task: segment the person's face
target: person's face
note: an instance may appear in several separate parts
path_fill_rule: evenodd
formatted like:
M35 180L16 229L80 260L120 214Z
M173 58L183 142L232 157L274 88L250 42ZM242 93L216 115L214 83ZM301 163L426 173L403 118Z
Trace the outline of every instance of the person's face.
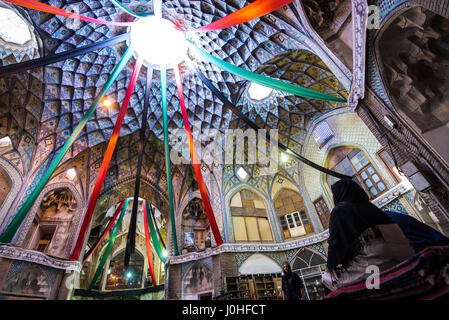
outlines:
M288 271L288 267L285 263L283 266L283 269L286 274Z

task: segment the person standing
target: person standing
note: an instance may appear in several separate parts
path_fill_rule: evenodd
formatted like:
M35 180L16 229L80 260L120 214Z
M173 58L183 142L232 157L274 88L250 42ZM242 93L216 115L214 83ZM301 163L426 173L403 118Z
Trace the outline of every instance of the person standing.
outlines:
M301 280L297 274L292 272L290 266L288 262L283 262L283 271L284 273L282 277L282 295L284 300L301 300L303 296L303 285Z

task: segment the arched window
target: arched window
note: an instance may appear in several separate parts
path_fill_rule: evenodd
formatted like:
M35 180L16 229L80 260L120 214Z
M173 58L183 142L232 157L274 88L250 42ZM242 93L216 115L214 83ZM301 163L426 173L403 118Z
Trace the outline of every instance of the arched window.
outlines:
M232 198L230 203L235 241L238 242L273 242L273 237L266 210L265 203L258 195L251 191L246 189L243 189L236 193Z
M355 181L359 183L372 199L376 198L387 190L386 185L383 180L374 167L370 162L364 152L359 149L350 147L342 146L343 147L338 147L331 150L328 157L328 168L339 173L355 178ZM329 187L338 180L338 179L327 174L327 182Z
M109 267L107 270L106 286L106 290L117 290L137 288L142 288L142 282L144 266L144 258L137 250L131 255L129 265L126 269L124 265L125 253L125 249L118 254L113 257L110 262Z
M303 236L309 233L313 233L314 231L304 201L300 194L291 190L284 189L279 192L274 202L276 213L280 223L281 228L283 232L284 239L294 238Z

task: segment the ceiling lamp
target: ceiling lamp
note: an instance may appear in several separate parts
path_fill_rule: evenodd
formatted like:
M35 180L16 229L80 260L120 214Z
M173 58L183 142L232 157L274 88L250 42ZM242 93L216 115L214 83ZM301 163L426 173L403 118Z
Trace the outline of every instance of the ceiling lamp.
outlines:
M187 50L187 44L182 31L178 31L170 21L156 16L147 17L141 18L130 27L131 32L131 36L130 40L133 47L136 51L137 55L141 55L146 62L158 66L165 66L182 62L186 56Z

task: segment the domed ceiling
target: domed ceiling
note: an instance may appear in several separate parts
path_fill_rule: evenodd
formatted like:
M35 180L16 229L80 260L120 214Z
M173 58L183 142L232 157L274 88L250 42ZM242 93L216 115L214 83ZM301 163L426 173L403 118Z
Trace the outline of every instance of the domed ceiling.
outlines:
M20 148L23 171L35 169L62 147L106 81L128 44L122 43L40 68L0 79L0 134L10 134L15 146L28 143ZM335 96L346 98L347 92L323 61L288 35L286 29L301 31L296 8L291 4L262 17L223 30L195 33L196 41L207 52L239 67ZM314 116L343 105L339 103L306 99L275 91L266 101L254 102L247 94L249 82L216 67L190 53L191 58L206 77L246 115L261 127L279 129L281 142L299 152L307 125ZM66 156L59 172L70 166L77 166L81 185L87 186L94 183L101 160L112 132L132 71L135 60L133 57L109 90L108 97L114 102L111 108L99 106ZM20 8L21 15L27 18L35 36L41 44L41 56L51 55L105 40L128 31L126 27L114 27L74 20L33 10ZM119 139L103 190L135 174L139 136L138 132L141 126L146 80L146 68L141 69L121 131ZM221 103L192 71L187 63L182 63L182 80L191 129L217 129L222 131L236 124L237 118ZM142 175L164 192L166 188L164 173L163 130L161 100L160 71L154 69L147 121L147 137ZM220 1L216 0L184 1L162 1L162 16L175 22L187 31L219 19L245 6L248 1ZM102 0L67 1L43 0L41 2L86 16L116 21L133 21L133 17L122 11L110 1ZM173 72L168 70L168 105L169 131L184 128ZM138 13L153 13L153 1L123 0L123 4ZM0 62L5 65L37 57L39 53L19 59L0 46ZM185 175L185 166L173 166L174 175ZM28 154L28 160L24 162L22 154Z

